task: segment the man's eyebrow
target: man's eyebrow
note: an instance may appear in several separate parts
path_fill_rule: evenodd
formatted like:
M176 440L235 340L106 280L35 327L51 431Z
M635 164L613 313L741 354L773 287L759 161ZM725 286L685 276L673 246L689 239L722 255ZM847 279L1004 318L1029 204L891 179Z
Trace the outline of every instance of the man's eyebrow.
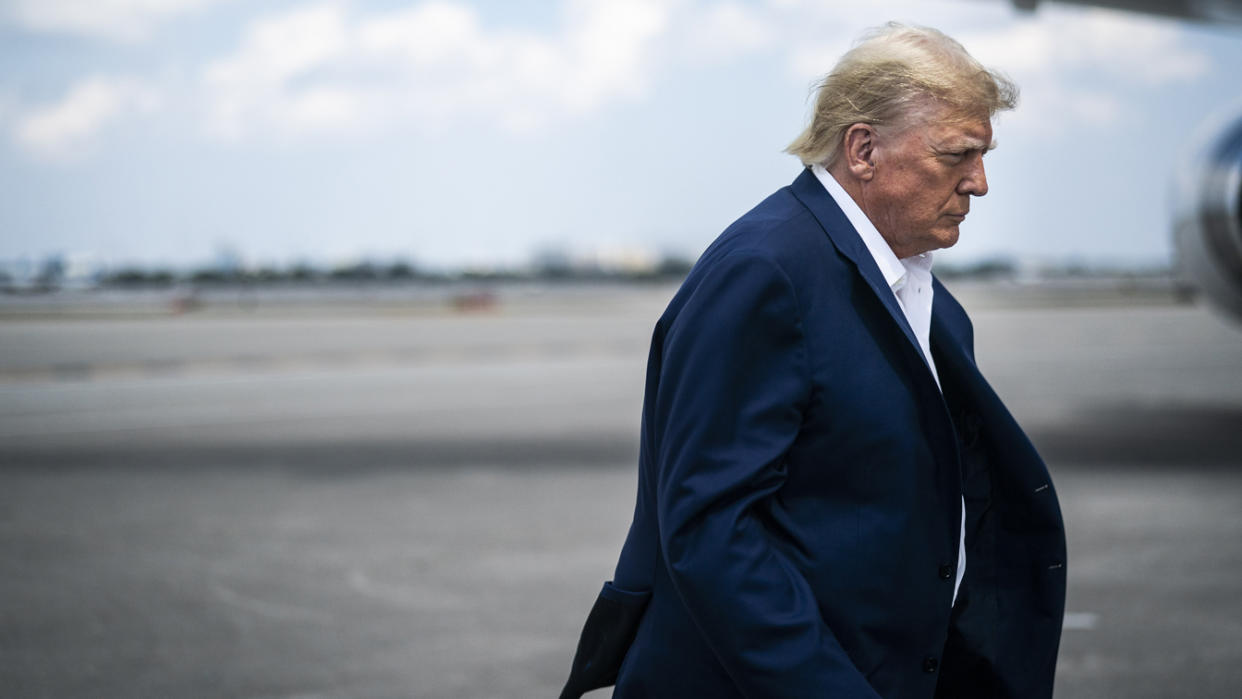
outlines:
M965 138L959 141L953 141L944 145L939 151L945 153L979 150L985 153L997 148L998 143L994 140L985 145L982 140L969 138Z

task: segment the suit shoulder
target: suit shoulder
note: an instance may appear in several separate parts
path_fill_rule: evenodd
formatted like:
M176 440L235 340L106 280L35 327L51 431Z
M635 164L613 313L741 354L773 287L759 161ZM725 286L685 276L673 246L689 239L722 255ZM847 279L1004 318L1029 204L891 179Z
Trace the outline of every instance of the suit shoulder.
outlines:
M819 223L808 209L785 187L772 194L735 221L719 235L700 257L699 264L707 267L727 257L733 259L763 259L789 273L793 263L805 256L808 247L821 246L827 242Z
M700 256L662 317L665 322L678 314L682 306L705 283L710 283L711 279L744 273L751 279L765 278L786 290L800 307L803 293L821 286L827 277L843 275L847 272L821 223L788 186L776 191L740 217L724 230Z

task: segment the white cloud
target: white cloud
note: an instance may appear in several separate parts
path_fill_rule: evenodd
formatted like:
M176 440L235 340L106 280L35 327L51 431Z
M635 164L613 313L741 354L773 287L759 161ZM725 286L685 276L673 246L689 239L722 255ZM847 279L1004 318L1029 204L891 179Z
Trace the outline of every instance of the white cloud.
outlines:
M870 6L823 3L812 0L769 0L758 13L762 22L775 27L791 75L804 81L820 77L831 67L863 28L877 25L891 18L943 27L985 65L998 68L1015 79L1022 91L1022 104L1016 114L1004 116L1007 131L1015 128L1045 135L1066 131L1070 125L1104 126L1113 124L1138 110L1134 105L1141 94L1173 83L1200 80L1212 71L1212 62L1205 52L1188 42L1179 25L1130 13L1054 6L1042 7L1037 14L1016 13L1000 4L893 2Z
M828 41L798 45L791 47L787 61L791 73L804 80L817 80L823 77L850 46L847 40L842 39L835 41Z
M1022 87L1022 104L1014 115L1005 117L1007 125L1045 136L1071 132L1073 125L1110 126L1141 111L1134 103L1138 96L1174 82L1200 80L1212 70L1211 60L1204 52L1188 44L1175 25L1129 14L1101 10L1048 9L1034 17L1021 19L1001 29L960 36L963 43L982 63L1002 69Z
M323 65L342 56L349 44L343 9L335 5L326 4L303 8L275 18L265 18L254 21L245 32L242 50L230 58L213 63L207 70L208 80L214 82L234 82L242 80L252 80L258 82L278 82Z
M316 70L332 66L347 57L350 42L344 9L336 5L326 4L303 8L278 16L253 21L244 33L241 48L231 56L210 63L203 72L209 129L216 135L232 138L239 137L260 118L276 127L299 130L328 128L343 119L348 121L355 112L354 99L349 88L311 84L299 90L289 87L289 83Z
M686 40L686 50L691 60L698 63L709 63L750 53L770 47L780 33L767 16L759 10L739 3L730 1L695 11L685 24Z
M769 38L764 45L781 52L790 75L802 82L822 78L864 30L892 21L941 27L953 33L952 28L1006 20L1013 12L1004 2L982 3L959 0L890 0L868 3L839 3L820 0L766 0L756 5L745 5L745 23L753 30L760 30ZM722 42L725 51L730 47L738 54L750 51L747 41ZM701 15L707 18L729 3L709 3Z
M88 145L97 132L109 123L135 113L149 113L159 107L160 99L155 90L143 82L127 78L96 76L82 80L71 87L59 102L28 111L16 121L14 136L19 144L43 156L58 159L71 157Z
M1000 66L1014 74L1041 75L1091 71L1119 81L1153 87L1176 81L1199 79L1209 72L1211 64L1207 54L1183 42L1183 34L1173 25L1123 13L1100 10L1044 11L1038 18L1016 22L1004 29L960 37L964 44L983 62Z
M476 13L469 7L447 2L429 2L404 10L365 18L359 22L358 33L361 45L367 51L383 55L403 55L413 66L426 67L447 62L462 61L482 67L497 57L497 50L482 43L483 36Z
M129 42L146 38L157 24L170 18L200 9L221 0L15 0L9 10L10 20L28 31L73 34Z
M478 115L513 129L525 129L595 110L612 100L639 95L647 84L653 43L668 27L668 7L654 0L574 0L566 4L561 32L543 34L485 28L473 9L456 2L426 2L401 10L364 14L332 2L254 21L236 53L209 65L204 72L209 131L235 139L258 132L294 137L309 130L350 132L411 119L436 125Z
M1038 15L1017 15L1002 3L905 1L863 6L796 0L744 3L737 0L565 0L547 29L519 29L491 25L465 0L428 0L393 10L367 10L349 0L322 0L251 20L240 32L235 49L192 72L197 78L184 87L161 81L180 112L198 114L210 136L231 140L254 138L290 140L313 136L366 134L394 128L447 128L475 120L517 131L545 128L641 96L660 75L760 55L785 61L789 77L806 80L823 75L862 29L893 17L935 17L979 58L1012 74L1023 88L1025 102L1011 124L1051 132L1073 121L1106 125L1132 111L1125 87L1139 89L1200 78L1212 68L1209 59L1173 24L1113 12L1045 7ZM23 113L15 108L16 136L27 147L48 153L82 144L104 124L127 117L156 101L155 91L140 79L94 79L72 86L62 102ZM14 8L30 26L79 30L113 37L140 36L160 21L222 0L18 0Z
M570 3L570 20L567 40L559 47L565 79L557 96L565 103L579 110L591 109L614 94L633 95L641 91L647 79L646 51L650 41L667 29L668 12L666 3L650 0L576 0Z
M1022 82L1021 102L1014 112L999 116L1006 134L1027 133L1043 139L1069 134L1076 134L1079 127L1102 127L1115 126L1130 110L1124 97L1113 92L1076 87L1045 79L1033 79Z
M1002 3L899 1L869 5L825 3L814 0L770 0L756 13L758 21L774 27L788 56L791 73L804 79L824 74L863 29L894 19L944 28L985 64L1019 76L1054 75L1063 80L1072 74L1091 73L1129 84L1153 86L1201 78L1211 70L1211 61L1203 51L1187 43L1180 25L1131 13L1050 5L1033 14L1016 13Z

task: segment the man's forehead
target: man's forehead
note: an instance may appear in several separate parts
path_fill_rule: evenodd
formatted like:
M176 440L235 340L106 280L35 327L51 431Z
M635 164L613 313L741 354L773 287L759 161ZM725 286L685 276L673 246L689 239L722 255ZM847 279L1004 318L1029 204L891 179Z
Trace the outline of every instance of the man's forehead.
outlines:
M944 149L981 149L990 150L996 145L992 138L992 130L990 121L986 120L980 122L970 121L963 122L951 121L931 125L925 132L925 136L930 144L937 148Z

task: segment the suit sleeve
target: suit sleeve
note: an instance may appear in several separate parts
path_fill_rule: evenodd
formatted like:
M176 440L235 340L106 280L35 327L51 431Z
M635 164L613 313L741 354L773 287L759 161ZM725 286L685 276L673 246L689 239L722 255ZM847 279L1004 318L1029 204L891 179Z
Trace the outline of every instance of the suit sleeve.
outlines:
M655 410L657 434L656 500L660 538L667 568L676 589L703 636L746 697L879 699L824 623L810 585L795 566L773 544L772 535L755 512L782 487L786 472L784 457L797 436L811 389L807 351L793 285L777 264L755 254L736 252L713 261L668 328Z

